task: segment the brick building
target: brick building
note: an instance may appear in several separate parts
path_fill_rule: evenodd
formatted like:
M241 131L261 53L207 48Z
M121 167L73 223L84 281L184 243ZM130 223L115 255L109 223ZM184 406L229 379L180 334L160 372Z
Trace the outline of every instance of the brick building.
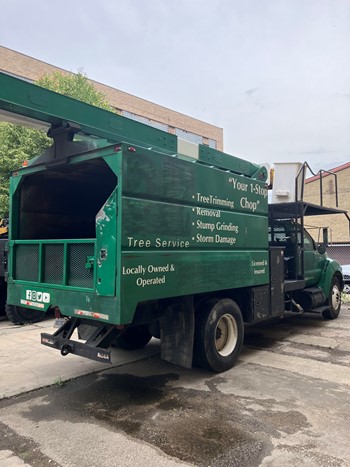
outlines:
M333 215L329 216L320 216L312 218L307 218L305 222L309 225L317 227L329 227L329 238L330 244L328 248L329 255L343 264L350 264L350 239L349 224L347 218L343 215ZM338 208L347 210L350 215L350 161L339 166L329 170L333 174L324 173L322 176L322 187L323 205L327 207L336 207L336 183L338 194ZM305 180L305 186L304 199L310 203L320 204L320 176L316 175ZM318 240L317 229L312 229L311 232L316 240Z
M132 119L139 121L177 135L181 138L197 143L206 144L219 150L223 150L223 129L191 117L172 110L106 85L90 80L98 90L104 93L110 105L115 108L118 113ZM43 75L58 71L62 73L70 73L70 72L15 51L2 46L0 46L0 71L33 82Z

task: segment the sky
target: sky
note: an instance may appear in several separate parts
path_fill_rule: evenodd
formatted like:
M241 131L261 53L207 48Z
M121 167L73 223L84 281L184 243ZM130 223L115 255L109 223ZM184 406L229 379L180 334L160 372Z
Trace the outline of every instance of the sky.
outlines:
M4 46L73 72L83 69L89 78L223 128L225 152L256 162L307 161L315 171L334 167L350 160L350 0L77 0L54 2L46 0L0 0L1 23L0 30L0 44Z

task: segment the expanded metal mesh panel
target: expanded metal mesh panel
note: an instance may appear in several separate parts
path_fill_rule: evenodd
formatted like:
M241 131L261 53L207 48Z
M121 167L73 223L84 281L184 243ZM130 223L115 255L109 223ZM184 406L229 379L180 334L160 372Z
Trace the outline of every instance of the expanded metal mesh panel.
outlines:
M94 275L91 260L94 256L94 250L95 246L94 242L90 243L72 243L68 242L54 243L44 241L37 244L16 244L14 250L14 278L17 280L56 285L64 287L69 286L88 288L93 288L93 281ZM65 246L67 243L67 254L65 258ZM41 274L40 271L40 263L42 267Z
M19 280L28 281L38 282L39 260L39 245L28 245L17 245L15 251L15 279Z
M63 266L64 248L64 244L43 244L44 265L43 278L43 282L51 284L63 285L63 273L64 269Z
M87 258L94 255L94 244L69 244L68 247L68 281L67 285L71 286L89 288L93 288L93 268L86 268Z

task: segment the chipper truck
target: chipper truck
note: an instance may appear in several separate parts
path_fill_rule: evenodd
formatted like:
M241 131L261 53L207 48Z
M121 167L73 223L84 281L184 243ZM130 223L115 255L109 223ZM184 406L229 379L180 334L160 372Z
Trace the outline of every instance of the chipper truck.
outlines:
M288 311L322 313L327 320L337 318L341 307L342 274L339 264L327 257L324 245L318 246L304 228L304 217L309 214L339 213L343 211L308 204L299 197L292 202L268 204L267 168L203 145L194 145L160 130L57 94L7 75L0 74L0 108L4 119L10 113L28 121L35 120L47 125L53 146L12 175L8 267L8 306L15 310L20 307L44 314L53 308L64 324L55 332L41 334L41 343L59 351L62 355L75 354L105 363L111 361L111 345L132 349L146 345L152 337L160 338L162 359L190 368L193 363L216 372L225 371L233 366L241 350L244 334L244 325L282 316Z

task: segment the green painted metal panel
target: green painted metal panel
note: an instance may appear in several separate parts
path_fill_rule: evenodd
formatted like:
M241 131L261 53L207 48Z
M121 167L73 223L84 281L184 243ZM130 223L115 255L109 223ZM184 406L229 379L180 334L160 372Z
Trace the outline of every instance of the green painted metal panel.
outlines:
M28 119L37 120L50 125L59 126L66 122L73 123L80 128L80 132L113 142L126 141L130 144L138 144L144 147L157 148L167 154L177 155L178 143L177 136L119 115L76 100L0 72L0 110L23 116ZM198 157L201 162L233 171L264 182L267 176L266 169L237 157L229 155L203 145L198 145ZM184 155L178 155L179 158L191 159Z
M231 170L242 175L259 179L261 181L265 181L267 178L267 171L265 167L259 166L248 161L225 153L209 147L205 145L199 145L199 160L213 166Z
M67 316L75 316L79 310L86 316L119 324L131 323L138 302L176 296L267 284L269 280L267 218L267 191L264 183L218 169L137 147L132 150L123 143L117 150L110 148L110 153L103 152L103 158L117 176L117 185L96 215L96 245L93 257L86 255L84 267L93 272L94 281L89 290L84 289L76 290L64 278L69 276L69 268L65 265L61 283L48 284L42 271L46 266L42 259L46 244L57 243L61 241L18 241L18 245L40 245L39 260L35 270L36 277L29 276L25 282L16 277L16 268L12 269L10 287L14 290L21 286L21 304L29 290L50 293L51 305L58 304ZM69 164L76 163L79 174L79 163L85 160L80 156L73 156ZM62 243L67 246L62 261L68 262L67 249L72 242L68 239ZM17 254L13 249L13 256L18 263ZM11 292L10 298L19 293ZM105 301L109 296L113 301Z
M36 302L44 304L42 308L32 306L31 309L41 309L44 313L50 305L59 305L61 312L66 316L80 316L95 319L109 323L117 323L121 322L119 311L120 310L119 297L106 297L97 295L87 290L77 290L53 287L46 284L30 284L12 283L8 290L8 303L15 304L23 306L25 301L29 301L29 295L33 302L33 292L41 294L41 300L45 294L49 294L50 303ZM35 295L35 301L39 295Z
M133 154L124 153L123 158L123 195L128 197L152 199L156 201L163 201L175 203L195 206L210 210L221 210L267 216L267 197L268 191L265 183L196 163L192 163L173 157L164 157L164 155L139 148L137 152Z
M268 244L267 235L256 236L256 232L266 232L268 222L266 217L256 215L225 211L220 209L211 209L130 198L123 198L122 210L123 214L121 245L123 250L145 250L149 251L207 249L248 249L267 248Z
M93 270L93 261L90 265L90 258L95 256L95 245L96 241L93 239L72 239L68 240L9 240L10 255L12 260L10 272L11 279L20 282L36 283L41 284L45 283L55 287L62 287L84 289L93 289L95 280Z
M326 260L322 273L321 277L317 286L322 288L327 297L329 296L331 287L332 280L336 272L340 273L340 265L337 261L330 258L326 258Z
M158 147L176 154L177 146L177 137L168 133L121 116L56 93L0 72L0 109L47 123L57 125L63 121L73 122L80 125L82 132L117 142L122 140L147 146Z
M77 123L85 134L107 139L112 145L102 139L95 149L72 155L56 167L50 167L47 160L19 171L19 175L13 178L11 193L12 198L9 283L9 302L34 308L56 306L67 316L83 316L116 324L125 324L132 321L137 304L142 301L222 290L263 285L269 282L266 174L263 168L243 160L200 145L198 160L176 154L177 140L175 136L4 75L0 73L0 108L57 125L65 121ZM51 230L47 228L48 239L19 240L21 229L17 227L22 220L30 221L30 215L20 217L20 191L31 196L27 180L45 180L46 173L49 181L64 183L63 173L69 180L66 190L71 190L78 215L82 212L89 216L87 225L94 227L85 238L69 236L82 230L71 221L72 211L67 211L66 222L74 232L67 231L67 238L51 240ZM61 197L47 197L55 203L56 213L65 210L59 203ZM97 204L91 196L94 190L100 193ZM95 180L105 185L106 190L99 190ZM45 206L47 218L50 223L50 209ZM47 183L41 182L42 197ZM29 262L29 267L23 267L25 257ZM27 239L33 230L26 229Z
M253 251L239 250L235 251L197 251L156 252L123 253L122 258L121 283L121 306L122 320L129 321L132 317L138 301L148 300L221 290L255 286L267 284L269 280L269 273L268 252L259 250Z
M261 285L269 283L267 200L267 189L264 183L200 164L164 156L138 147L135 153L123 152L122 197L121 263L119 275L122 320L129 321L132 317L138 301Z
M96 217L96 256L94 260L94 266L96 270L96 294L104 296L114 296L116 287L116 270L117 248L119 241L117 237L117 189L115 189Z

